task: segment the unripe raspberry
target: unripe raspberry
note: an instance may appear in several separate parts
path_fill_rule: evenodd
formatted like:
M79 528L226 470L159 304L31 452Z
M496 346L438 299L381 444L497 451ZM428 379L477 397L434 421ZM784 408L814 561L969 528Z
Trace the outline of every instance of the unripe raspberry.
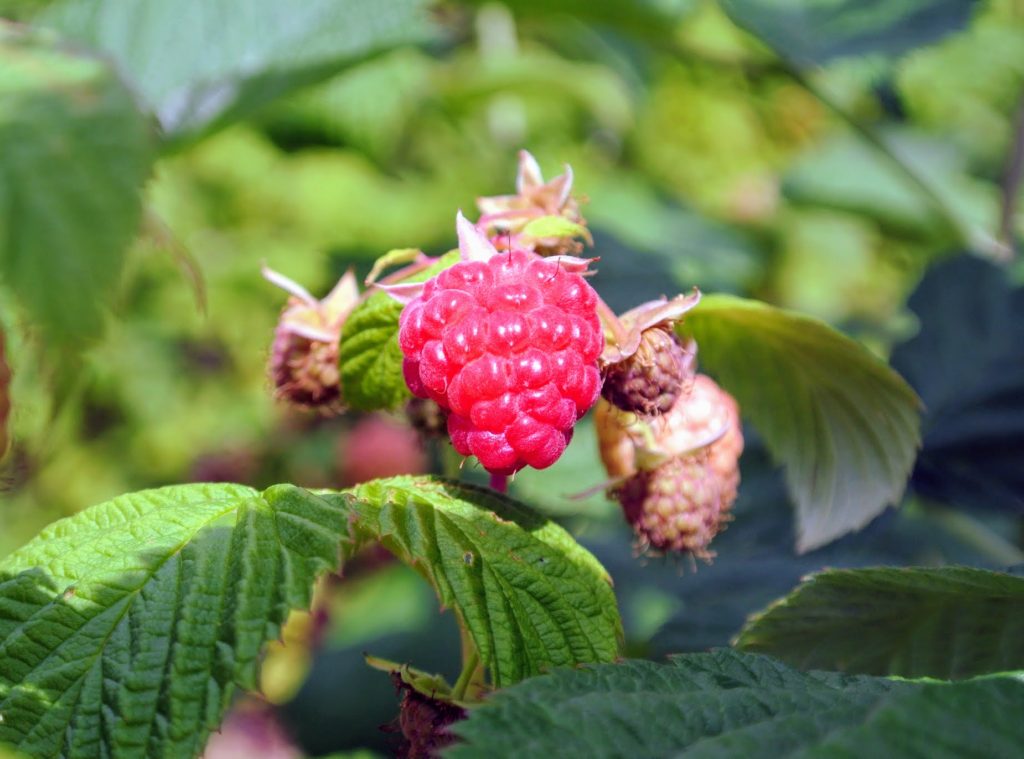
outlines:
M601 389L597 360L605 344L596 309L597 297L590 285L574 270L586 265L578 259L546 259L522 249L498 254L480 233L459 215L459 234L464 259L424 284L421 293L408 303L400 316L399 343L405 358L402 370L412 394L435 401L448 412L448 431L454 447L461 455L475 455L491 474L508 475L528 465L540 469L549 466L564 452L575 423L594 403Z
M638 536L641 549L665 553L676 552L688 552L699 558L711 558L707 547L719 529L723 516L721 487L705 456L670 457L655 469L641 470L624 482L618 490L618 496L627 519Z
M667 414L658 417L646 418L622 411L602 400L595 415L601 457L610 477L625 481L611 492L619 501L638 536L641 547L663 552L687 551L702 559L710 557L707 545L724 523L737 494L739 475L738 460L744 446L737 404L733 398L705 375L697 375Z
M276 397L299 407L340 410L341 404L340 376L338 366L338 343L311 340L293 332L283 323L276 329L269 365L269 374L274 385Z
M604 377L603 396L621 410L647 416L656 416L669 411L694 374L695 348L692 342L685 347L675 333L675 326L684 314L699 303L700 295L696 290L691 295L646 303L622 315L613 341L606 348L601 358Z
M356 304L359 296L354 274L350 271L342 278L327 297L319 302L295 282L269 269L264 269L264 277L292 293L282 313L274 336L268 370L277 398L301 407L314 408L326 413L337 413L344 409L338 362L341 330L345 320Z
M686 351L670 325L659 324L643 331L637 351L624 360L607 367L602 392L603 396L620 409L648 416L660 415L670 410L693 374L693 353Z

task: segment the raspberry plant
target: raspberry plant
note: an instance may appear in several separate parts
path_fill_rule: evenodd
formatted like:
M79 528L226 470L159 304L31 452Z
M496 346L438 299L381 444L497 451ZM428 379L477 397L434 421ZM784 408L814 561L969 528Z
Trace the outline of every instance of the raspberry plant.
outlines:
M456 213L456 199L422 198L454 219L458 248L432 256L417 247L383 251L362 283L351 270L320 300L284 272L264 267L263 277L289 294L267 346L268 406L276 401L322 418L383 411L416 426L441 464L433 474L395 476L328 488L285 483L259 488L225 482L166 485L121 495L55 522L0 562L0 757L192 757L201 755L240 693L260 693L267 649L318 623L302 617L328 583L386 553L424 579L458 626L462 666L452 679L370 655L365 662L395 684L396 748L407 756L846 755L1013 756L1022 744L1024 582L1018 572L962 567L836 569L821 571L744 623L729 648L650 662L623 636L631 575L670 568L672 584L698 583L729 557L729 523L759 516L737 507L742 494L765 486L748 457L765 450L785 474L785 493L795 507L795 549L804 554L853 535L902 500L921 444L921 402L902 377L863 345L816 318L739 296L690 290L615 310L606 303L606 263L637 270L594 234L571 167L546 182L538 160L521 150L513 193L477 198L477 212ZM374 53L405 44L437 43L444 18L418 0L315 0L302 9L261 1L248 11L246 34L222 21L241 12L232 0L69 2L44 11L32 26L0 22L0 316L0 459L10 446L26 343L75 353L97 339L132 236L161 226L143 207L142 187L158 158L179 151L288 92L329 76ZM893 31L917 26L943 9L938 0L894 4L887 31L875 15L833 25L835 9L802 0L781 9L758 0L727 0L721 7L776 54L793 81L816 93L805 67L831 55L815 41L892 56ZM517 482L543 470L617 503L636 554L623 561L523 499ZM1007 247L975 229L867 126L856 124L903 172L948 237L993 258ZM674 47L668 7L593 4L597 20ZM953 275L988 293L993 322L1019 311L1020 293L998 276L968 268ZM918 382L965 427L971 408L929 368ZM218 55L183 55L163 69L144 57L153 49L188 49L198 41ZM1013 376L1005 349L979 358L980 374ZM895 356L909 366L937 340L927 330ZM924 464L961 461L925 436ZM768 559L733 577L728 595L739 595ZM973 333L942 359L947 370L969 352ZM580 482L559 470L569 456L587 462ZM619 187L587 188L596 207ZM1016 492L992 488L992 496L1018 508ZM806 15L815 35L791 35ZM981 534L1003 557L1019 555ZM922 300L946 298L922 284ZM702 607L682 610L700 625ZM716 591L707 606L729 602Z

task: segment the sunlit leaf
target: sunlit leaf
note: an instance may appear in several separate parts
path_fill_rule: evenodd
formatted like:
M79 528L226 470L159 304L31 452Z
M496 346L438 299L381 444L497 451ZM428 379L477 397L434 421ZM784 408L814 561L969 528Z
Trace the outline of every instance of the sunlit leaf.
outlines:
M327 499L349 499L355 535L365 540L377 540L423 574L433 584L444 606L453 608L465 624L496 686L501 687L559 665L615 660L622 631L609 576L593 556L577 544L565 530L526 507L491 490L424 477L407 477L367 483L337 496L323 495Z
M339 352L339 362L343 395L347 404L356 409L367 411L396 408L411 397L402 375L402 355L398 342L398 325L403 305L385 293L378 292L371 295L351 313L344 324ZM443 257L434 265L405 280L410 282L425 281L458 260L458 253L451 253Z
M346 528L345 513L286 485L260 492L237 485L188 485L141 492L117 498L54 524L0 565L0 739L33 756L89 756L136 755L191 757L200 752L211 729L216 727L237 687L253 689L262 644L275 637L289 610L308 606L315 575L337 566L337 545Z

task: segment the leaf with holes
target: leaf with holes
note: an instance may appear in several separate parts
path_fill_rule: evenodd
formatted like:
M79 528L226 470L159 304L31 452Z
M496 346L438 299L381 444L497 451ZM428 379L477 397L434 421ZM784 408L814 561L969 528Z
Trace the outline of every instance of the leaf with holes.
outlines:
M698 307L689 313L682 328L699 343L699 360L737 398L744 414L754 422L774 457L786 466L786 480L797 507L797 549L812 550L864 525L901 498L919 443L920 416L918 399L901 377L859 344L820 321L754 301L722 295L705 296Z
M72 344L95 335L102 327L102 309L120 275L127 247L137 231L142 211L140 192L152 161L152 134L130 93L105 60L70 49L54 36L0 23L0 175L0 281L12 291L31 316L45 327L50 338Z
M899 675L909 677L962 678L987 673L1024 668L1024 579L1001 573L963 567L934 568L877 568L825 571L811 576L797 589L752 619L738 637L737 645L744 650L774 655L802 668L838 669L851 673Z
M622 631L609 576L595 558L559 526L513 500L486 489L428 477L400 477L361 485L339 494L322 494L327 501L343 499L352 511L353 529L357 542L378 541L425 576L435 588L443 605L453 608L469 632L495 685L500 688L555 666L612 661L617 655Z
M1011 674L957 683L899 681L822 672L802 673L768 657L727 651L673 657L668 664L637 661L564 670L529 680L493 695L453 729L466 741L449 749L445 756L463 759L505 756L512 745L517 755L600 758L634 756L736 757L773 759L780 756L865 756L942 758L1016 756L1024 739L1024 680Z
M254 689L261 646L276 635L290 610L308 606L315 576L337 566L338 542L348 529L344 513L292 486L277 486L262 492L236 485L187 485L140 492L114 499L56 523L0 564L0 741L33 756L139 756L192 757L200 752L211 729L218 725L236 687Z

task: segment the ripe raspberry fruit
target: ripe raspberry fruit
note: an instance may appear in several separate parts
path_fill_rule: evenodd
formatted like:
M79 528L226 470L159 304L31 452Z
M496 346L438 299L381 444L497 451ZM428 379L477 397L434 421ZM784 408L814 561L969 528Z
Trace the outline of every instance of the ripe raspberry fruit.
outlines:
M403 371L407 385L415 396L432 399L448 412L447 430L455 448L462 455L475 455L491 474L508 475L528 465L539 469L552 465L564 451L576 421L596 402L601 384L597 361L605 342L596 307L597 295L579 273L587 262L569 257L546 258L520 249L498 254L488 240L459 214L458 229L463 260L425 283L420 294L407 304L400 317L399 342L404 356Z

